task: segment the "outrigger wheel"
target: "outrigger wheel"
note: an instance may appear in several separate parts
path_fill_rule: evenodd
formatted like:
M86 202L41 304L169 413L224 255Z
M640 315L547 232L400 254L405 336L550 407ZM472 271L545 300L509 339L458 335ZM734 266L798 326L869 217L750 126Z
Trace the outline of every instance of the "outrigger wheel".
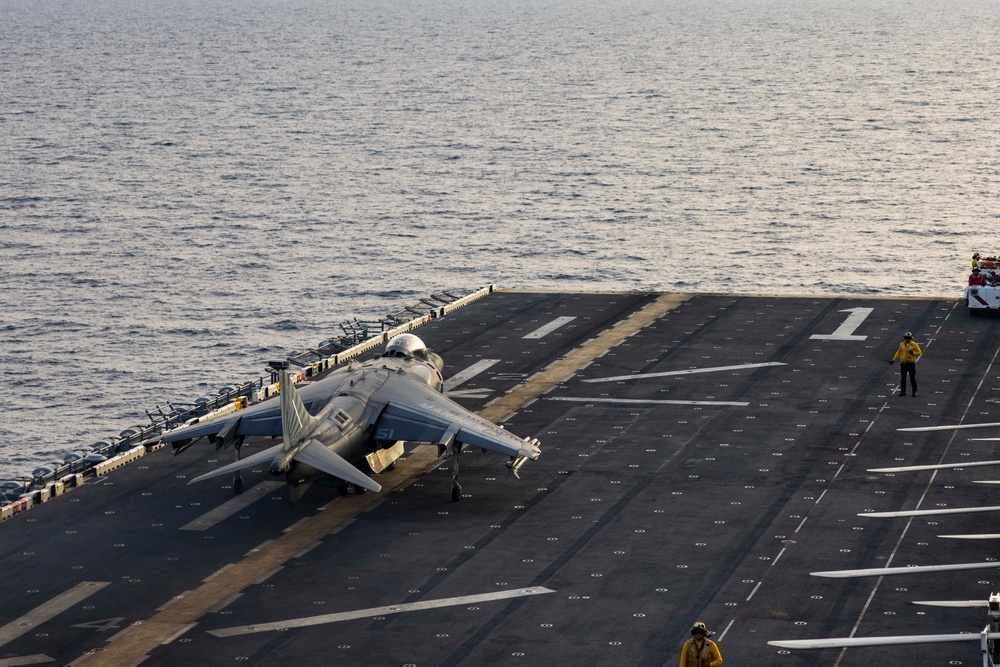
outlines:
M243 492L244 485L240 470L237 470L234 476L232 486L234 494L239 494ZM234 452L236 461L241 460L241 448L243 440L241 436L234 445Z
M462 490L460 485L456 482L453 486L451 491L452 497L452 502L459 502L461 498L461 492Z

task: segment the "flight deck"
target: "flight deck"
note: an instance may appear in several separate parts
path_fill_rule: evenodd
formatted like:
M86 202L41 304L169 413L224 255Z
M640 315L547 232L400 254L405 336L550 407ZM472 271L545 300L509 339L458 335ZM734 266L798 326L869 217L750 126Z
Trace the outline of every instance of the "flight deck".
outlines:
M317 665L338 662L373 665L674 665L693 621L706 622L728 665L763 665L982 665L978 642L802 651L770 647L769 640L981 631L986 611L913 606L912 600L986 599L1000 588L996 540L943 539L938 534L996 533L996 512L901 518L858 517L865 512L997 505L995 487L973 481L1000 478L1000 470L987 467L891 474L868 472L871 468L993 459L999 429L899 433L898 428L1000 421L997 319L971 316L958 300L621 293L546 293L500 291L419 327L414 332L444 359L448 396L518 435L540 439L541 456L510 476L505 457L469 448L461 455L462 499L452 502L450 465L434 446L418 447L376 478L383 491L356 495L318 484L290 506L282 480L261 468L243 472L244 491L237 495L226 477L188 486L189 480L233 461L232 447L217 451L204 439L174 457L166 446L0 524L0 665ZM899 367L887 364L906 330L923 348L916 396L898 397ZM817 578L811 572L977 562L983 569L845 579ZM276 443L251 439L243 455Z

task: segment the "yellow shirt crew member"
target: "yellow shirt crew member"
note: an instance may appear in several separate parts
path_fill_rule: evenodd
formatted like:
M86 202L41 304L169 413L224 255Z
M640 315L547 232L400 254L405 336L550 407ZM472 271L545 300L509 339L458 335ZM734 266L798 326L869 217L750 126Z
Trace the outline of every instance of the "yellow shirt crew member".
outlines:
M708 632L705 624L701 622L696 622L691 629L692 638L684 643L680 659L680 667L717 667L723 663L722 657L717 644L707 637Z
M906 332L896 351L895 355L889 363L899 360L901 369L900 396L906 396L906 381L908 375L909 377L913 396L916 396L917 386L915 368L917 359L922 355L922 351L919 345L912 340L912 333Z

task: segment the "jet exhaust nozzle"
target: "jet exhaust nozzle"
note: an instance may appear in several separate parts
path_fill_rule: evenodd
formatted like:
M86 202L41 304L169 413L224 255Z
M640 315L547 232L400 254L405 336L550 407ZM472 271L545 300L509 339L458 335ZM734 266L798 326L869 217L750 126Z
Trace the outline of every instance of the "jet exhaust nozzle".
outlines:
M278 454L272 461L269 467L269 472L273 475L281 475L287 472L294 457L297 451L284 451Z

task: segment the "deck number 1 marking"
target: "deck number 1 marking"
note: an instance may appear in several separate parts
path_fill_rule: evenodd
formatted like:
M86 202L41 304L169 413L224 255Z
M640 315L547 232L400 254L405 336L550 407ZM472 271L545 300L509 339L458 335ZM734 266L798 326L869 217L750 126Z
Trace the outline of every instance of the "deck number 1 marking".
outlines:
M860 307L837 311L849 313L845 321L831 334L826 335L822 334L811 335L809 339L828 340L857 341L862 341L867 339L867 335L854 335L854 333L864 321L874 310L874 308L862 308Z

